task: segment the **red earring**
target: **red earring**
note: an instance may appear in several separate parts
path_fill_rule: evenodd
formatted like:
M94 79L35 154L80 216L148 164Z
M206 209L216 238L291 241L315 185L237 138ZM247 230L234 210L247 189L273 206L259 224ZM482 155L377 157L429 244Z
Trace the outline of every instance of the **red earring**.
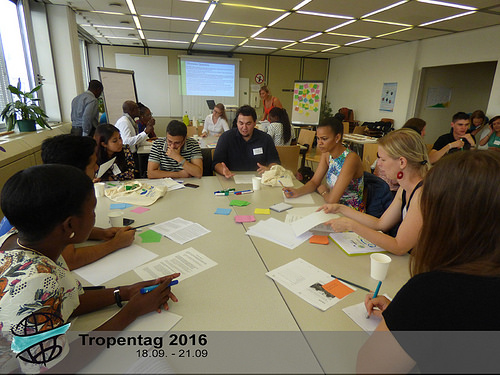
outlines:
M403 175L403 171L399 171L397 175L397 179L402 179L404 174Z

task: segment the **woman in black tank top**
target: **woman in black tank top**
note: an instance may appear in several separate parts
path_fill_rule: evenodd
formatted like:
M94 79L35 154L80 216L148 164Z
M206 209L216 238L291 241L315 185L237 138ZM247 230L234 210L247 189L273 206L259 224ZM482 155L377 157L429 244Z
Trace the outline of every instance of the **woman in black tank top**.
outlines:
M429 161L426 147L421 136L412 129L399 129L378 140L378 160L377 164L386 174L389 178L398 180L400 186L392 203L380 218L359 212L339 204L326 204L322 208L325 212L342 214L344 217L327 222L335 232L352 231L363 237L374 244L396 255L404 255L416 245L420 230L422 226L422 218L420 210L420 199L422 180L429 168ZM379 231L388 231L400 222L396 237L392 237Z

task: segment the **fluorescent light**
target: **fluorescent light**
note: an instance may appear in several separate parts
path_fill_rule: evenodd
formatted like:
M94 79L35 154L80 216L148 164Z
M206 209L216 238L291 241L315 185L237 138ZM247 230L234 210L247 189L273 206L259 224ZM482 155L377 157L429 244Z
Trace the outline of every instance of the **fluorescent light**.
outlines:
M377 38L381 38L385 36L393 34L398 33L412 29L413 29L413 27L409 27L407 28L402 29L395 31L390 32L383 34L381 34L376 36Z
M135 24L137 28L138 29L142 29L138 16L134 15L133 18Z
M198 42L199 45L206 45L221 46L234 47L234 45L232 44L213 43L205 42Z
M272 11L279 12L283 12L287 11L285 9L281 9L265 7L249 5L245 4L229 3L221 3L221 5L228 6L238 7L255 9Z
M421 24L422 25L417 25L422 27L425 26L426 26L440 22L446 21L449 20L460 17L466 16L477 12L475 11L469 11L471 12L467 12L444 18Z
M282 47L282 49L285 49L295 45L299 43L298 42L294 42L286 46Z
M414 25L399 23L395 22L378 20L370 19L363 19L360 21L368 22L386 24L393 25L397 26L408 27L410 27Z
M266 49L275 50L278 48L272 47L257 46L253 46L243 45L240 47L245 48L249 48Z
M126 2L131 13L132 14L137 14L135 7L132 0L126 0Z
M344 44L344 46L347 46L358 43L370 40L371 38L367 37L369 38L366 38L355 41Z
M320 51L322 52L326 52L336 49L340 48L342 46L337 45L337 46Z
M103 11L89 11L92 13L104 14L113 15L128 15L125 13L119 12Z
M128 37L112 36L103 36L104 38L111 39L116 39L133 40L138 40L138 38L134 37Z
M251 36L250 38L254 38L258 35L265 31L266 29L267 31L267 27L263 27L265 28L262 28L252 35Z
M223 38L243 39L247 38L246 37L238 36L225 35L211 34L204 33L204 36L214 37Z
M290 51L305 52L312 53L310 54L315 53L319 51L311 50L306 50L296 49L290 48L285 51Z
M158 42L173 43L184 44L188 44L191 42L183 41L168 40L158 39L148 39L149 42Z
M265 38L255 38L253 39L263 41L280 42L286 42L290 43L295 41L292 40L281 39Z
M474 7L458 4L454 3L450 3L442 1L432 0L416 0L419 2L427 3L429 4L445 6L450 7L467 10L476 10L479 9Z
M303 42L314 38L319 36L323 34L324 33L321 32L314 34L305 38L301 39L300 42Z
M403 0L385 7L361 16L361 19L365 18L378 13L388 10L403 4L409 1L410 0Z
M208 8L208 9L203 18L203 21L207 21L209 20L211 16L214 11L217 4L216 3L212 3Z
M366 38L369 36L359 35L351 34L335 33L328 33L329 35L340 36L347 37L362 38Z
M295 11L297 11L298 10L312 1L313 0L304 0L293 8L291 9Z
M306 11L297 11L297 13L301 14L317 16L334 18L347 19L351 20L355 18L354 17L348 16L338 15L325 13Z
M181 0L179 1L187 2L202 3L209 3L209 1L207 0Z
M150 15L141 15L141 17L153 18L170 20L179 21L183 21L198 22L201 20L189 18L175 17L166 16Z
M138 29L138 32L141 38L141 39L145 40L146 39L142 30L143 29Z
M191 43L195 43L199 36L199 35L200 34L196 33L193 38L191 42Z
M206 21L202 21L199 26L196 32L196 34L200 34L203 29L207 23Z
M255 28L259 28L263 27L261 25L245 24L230 22L212 21L211 22L211 23L216 24L231 25L236 26L251 27Z
M242 46L250 40L248 38L246 39L242 42L239 44L238 45L238 46Z
M354 19L343 23L333 27L326 30L325 31L325 32L329 32L334 30L348 25L353 23L357 21L357 20Z
M279 17L275 19L275 20L268 24L268 27L270 27L276 24L285 18L289 15L291 14L291 12L287 12L283 14Z
M325 43L311 42L306 42L308 41L302 43L305 44L316 45L329 46L338 46L338 44Z
M132 30L136 30L132 27L127 27L115 26L99 25L81 24L81 26L91 26L95 28L100 28L115 29Z

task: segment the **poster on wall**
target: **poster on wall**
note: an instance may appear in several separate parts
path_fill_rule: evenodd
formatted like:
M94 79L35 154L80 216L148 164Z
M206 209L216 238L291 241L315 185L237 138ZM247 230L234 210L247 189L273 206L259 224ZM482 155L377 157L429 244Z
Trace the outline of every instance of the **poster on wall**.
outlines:
M292 116L292 123L299 125L318 125L319 123L323 83L322 81L294 81Z
M451 94L452 92L450 88L440 87L436 88L429 88L427 92L426 105L427 108L434 108L436 109L449 107L451 99Z
M386 111L393 112L396 95L397 87L397 83L384 83L383 86L380 105L380 110L382 111Z

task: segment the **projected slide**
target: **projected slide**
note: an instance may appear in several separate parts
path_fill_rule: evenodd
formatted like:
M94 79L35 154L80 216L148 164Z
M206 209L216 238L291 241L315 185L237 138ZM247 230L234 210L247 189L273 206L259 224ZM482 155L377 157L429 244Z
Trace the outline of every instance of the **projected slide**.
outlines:
M185 95L202 96L216 96L235 97L235 65L231 64L224 64L207 62L193 61L185 61L185 89Z

